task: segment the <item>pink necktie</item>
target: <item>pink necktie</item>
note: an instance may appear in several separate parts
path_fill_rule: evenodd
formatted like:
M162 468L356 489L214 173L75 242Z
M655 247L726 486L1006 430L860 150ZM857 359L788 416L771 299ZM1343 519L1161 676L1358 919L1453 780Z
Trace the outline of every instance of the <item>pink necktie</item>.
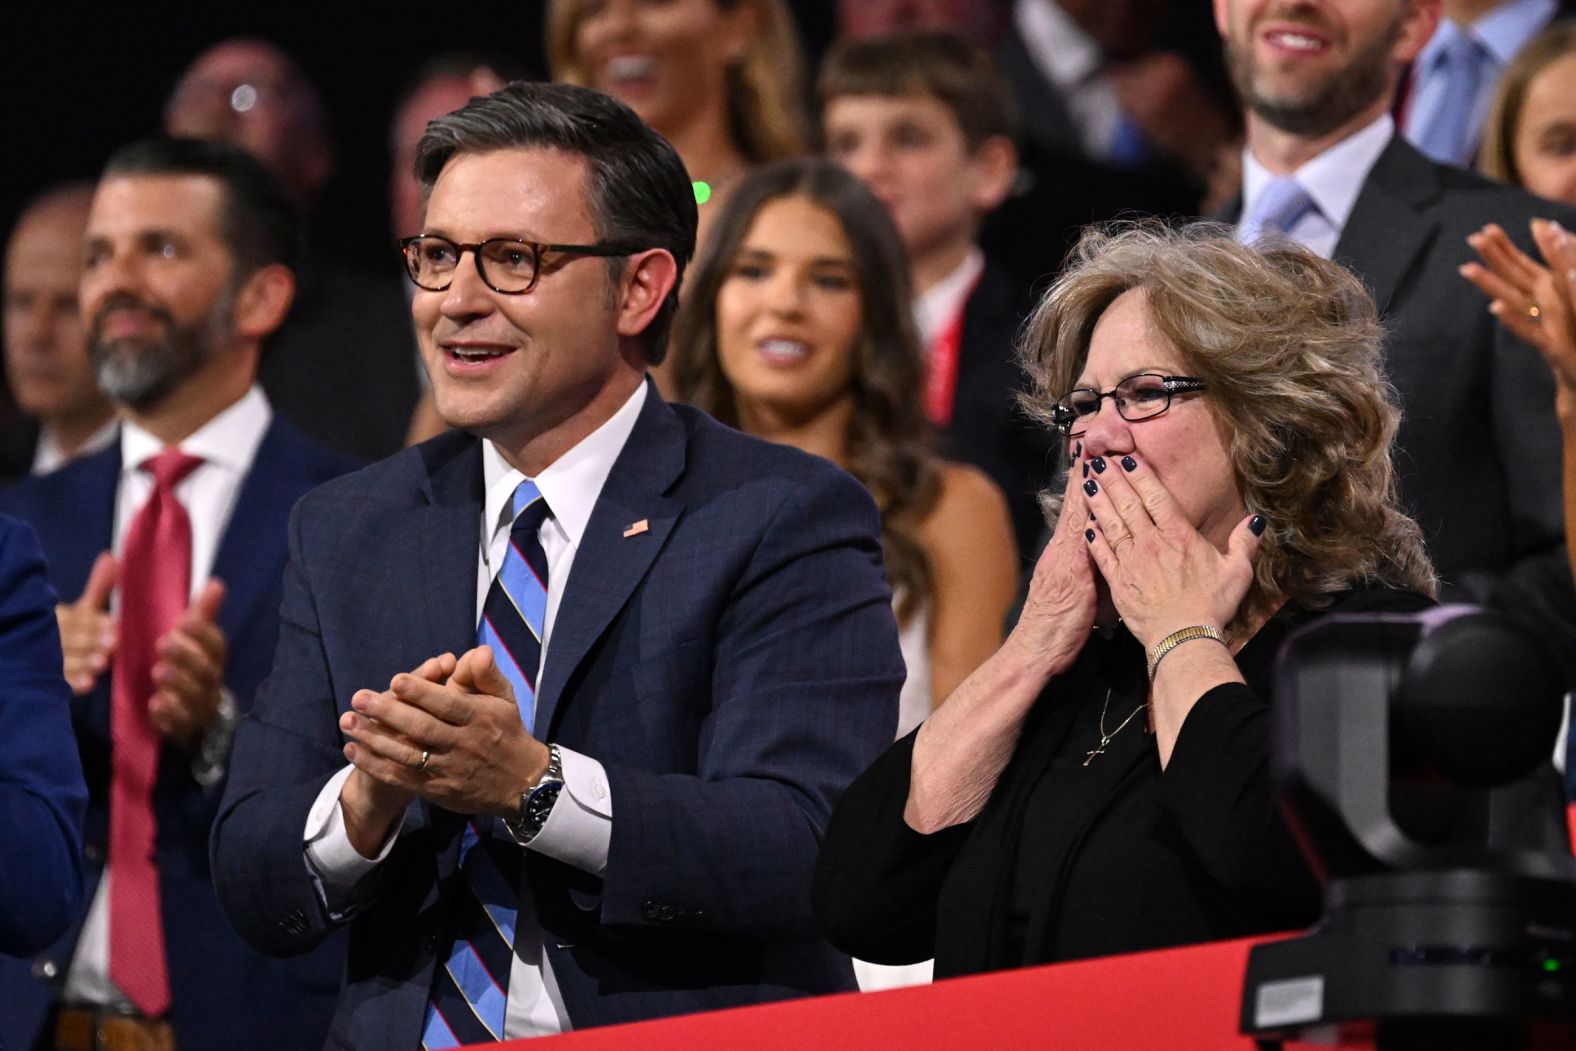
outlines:
M155 853L156 825L152 795L157 776L161 740L148 715L156 641L176 624L190 602L191 520L173 492L176 485L203 462L172 447L140 464L154 479L152 495L134 517L124 540L119 575L119 637L112 684L112 774L110 810L109 870L111 874L109 931L110 977L145 1017L162 1017L170 1004Z

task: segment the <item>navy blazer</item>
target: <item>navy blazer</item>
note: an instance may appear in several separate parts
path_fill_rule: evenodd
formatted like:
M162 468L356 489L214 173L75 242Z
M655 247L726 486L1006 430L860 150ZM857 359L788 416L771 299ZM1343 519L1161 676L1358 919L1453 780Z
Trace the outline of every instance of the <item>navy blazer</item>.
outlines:
M164 748L154 795L160 891L177 1047L200 1049L306 1047L321 1042L332 1008L343 951L337 945L289 966L254 953L229 929L213 892L206 847L221 788L200 786L191 776L190 757L175 747ZM230 646L225 683L245 712L266 672L276 639L289 509L306 491L354 466L351 462L312 443L277 413L259 448L216 552L213 573L226 583L227 595L217 620ZM72 719L89 791L84 850L89 864L87 894L66 937L32 961L0 959L0 1046L31 1048L61 987L107 855L109 786L111 769L109 676L104 676L93 692L72 702ZM0 493L0 510L32 523L44 545L55 590L69 601L81 594L96 556L110 547L121 460L119 442L103 451Z
M575 1028L854 988L850 962L824 942L810 913L809 880L821 832L836 798L892 737L904 671L883 571L876 510L864 488L826 461L738 434L686 406L667 406L649 385L637 424L604 485L576 556L546 655L536 718L541 737L598 759L607 771L614 806L608 862L603 879L528 852L528 882L558 985ZM325 487L302 502L293 518L279 653L255 710L239 729L231 777L212 841L219 898L234 923L258 948L281 955L311 948L346 917L329 916L303 863L302 835L312 801L344 762L337 720L357 688L377 688L434 654L473 647L483 483L480 441L452 432ZM351 922L347 983L329 1041L334 1048L415 1047L456 881L462 817L418 800Z
M42 553L32 530L25 524L0 515L0 740L6 744L0 763L0 841L6 844L5 876L0 879L0 953L18 955L36 952L64 933L76 912L82 892L81 826L87 795L77 751L72 745L68 687L62 675L62 657L55 615L56 595L48 584Z

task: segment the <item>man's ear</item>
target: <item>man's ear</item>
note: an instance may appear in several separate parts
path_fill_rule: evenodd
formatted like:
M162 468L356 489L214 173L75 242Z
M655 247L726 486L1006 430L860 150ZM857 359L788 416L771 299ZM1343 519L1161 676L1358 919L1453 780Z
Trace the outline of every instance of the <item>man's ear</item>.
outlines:
M972 163L976 177L973 199L975 210L982 216L992 211L1002 203L1011 191L1018 173L1019 157L1016 147L1009 137L996 135L985 139L973 152Z
M634 337L640 335L648 328L679 278L675 258L666 249L650 249L630 257L624 269L619 288L617 331L621 337Z
M1402 21L1393 56L1400 65L1404 66L1414 61L1434 34L1442 14L1441 0L1407 0L1407 9Z
M237 333L250 341L260 342L280 327L288 314L295 292L295 279L291 270L282 264L273 264L258 269L244 281L237 295L234 311L234 322Z

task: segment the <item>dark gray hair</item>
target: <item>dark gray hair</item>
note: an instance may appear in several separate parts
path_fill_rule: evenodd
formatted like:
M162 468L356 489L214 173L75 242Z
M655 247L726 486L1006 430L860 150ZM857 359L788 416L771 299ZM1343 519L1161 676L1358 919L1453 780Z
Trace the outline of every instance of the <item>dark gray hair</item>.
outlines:
M588 166L587 205L598 240L667 250L677 262L678 280L645 334L647 363L659 364L665 355L668 331L677 308L682 275L695 249L697 209L688 173L674 148L623 104L601 92L566 84L516 82L431 122L417 149L416 174L428 194L448 161L456 155L519 148L557 149L584 157ZM623 260L611 260L609 273L614 282L623 273Z

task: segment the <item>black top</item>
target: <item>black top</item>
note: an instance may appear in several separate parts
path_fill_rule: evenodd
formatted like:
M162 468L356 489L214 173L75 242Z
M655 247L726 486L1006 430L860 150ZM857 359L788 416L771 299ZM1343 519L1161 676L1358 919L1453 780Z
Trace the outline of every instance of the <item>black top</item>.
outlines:
M922 836L904 824L914 735L901 739L851 786L834 813L824 840L814 886L816 910L835 945L860 958L893 965L935 957L937 977L1185 944L1309 926L1319 916L1321 890L1281 818L1271 782L1268 691L1274 658L1289 632L1314 618L1306 612L1282 610L1236 656L1246 684L1222 684L1203 695L1185 720L1165 771L1141 712L1084 767L1100 739L1101 711L1109 734L1143 702L1146 690L1143 649L1123 630L1107 641L1096 634L1072 669L1049 684L1027 720L1017 749L980 816L966 824ZM1330 612L1405 612L1426 608L1430 600L1404 592L1369 588L1342 596Z

